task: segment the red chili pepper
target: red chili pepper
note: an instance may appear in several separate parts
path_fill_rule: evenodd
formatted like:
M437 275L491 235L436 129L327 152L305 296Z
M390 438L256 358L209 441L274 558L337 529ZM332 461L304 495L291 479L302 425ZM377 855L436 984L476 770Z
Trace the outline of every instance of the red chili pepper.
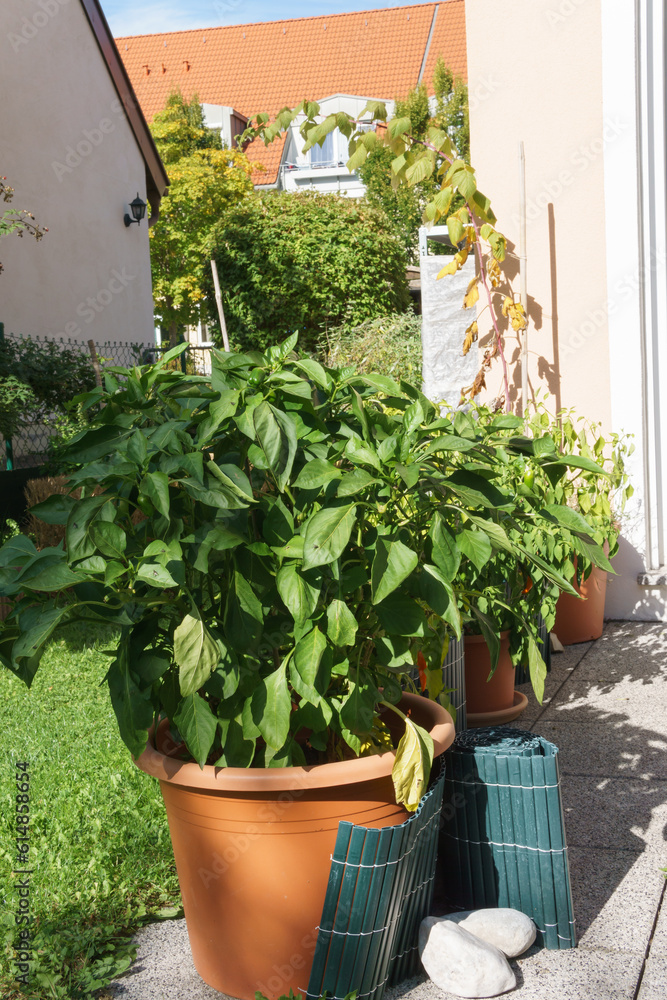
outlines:
M424 657L421 651L417 654L417 662L419 673L419 677L422 693L427 689L427 665Z

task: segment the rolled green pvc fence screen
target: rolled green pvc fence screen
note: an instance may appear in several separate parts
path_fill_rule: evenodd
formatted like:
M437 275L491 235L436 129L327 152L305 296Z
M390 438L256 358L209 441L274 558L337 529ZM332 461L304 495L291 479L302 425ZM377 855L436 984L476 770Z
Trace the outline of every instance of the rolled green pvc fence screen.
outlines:
M420 923L429 912L432 901L439 828L445 773L444 756L434 765L440 768L416 812L400 826L371 829L341 821L338 831L307 993L307 1000L316 1000L326 992L331 1000L341 1000L355 990L359 1000L381 1000L387 985L399 982L417 972L420 966L417 944Z
M538 929L537 943L551 950L576 947L575 927L561 796L557 747L540 736L503 726L469 730L458 735L445 756L447 763L439 853L440 879L450 911L492 907L513 907L531 916Z

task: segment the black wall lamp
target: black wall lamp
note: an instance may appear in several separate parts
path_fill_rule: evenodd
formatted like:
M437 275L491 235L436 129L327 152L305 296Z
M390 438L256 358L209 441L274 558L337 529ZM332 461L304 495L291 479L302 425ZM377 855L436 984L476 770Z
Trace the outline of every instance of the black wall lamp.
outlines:
M146 210L146 204L137 193L136 197L129 205L132 214L125 213L124 220L125 226L127 227L136 222L138 225L145 216Z

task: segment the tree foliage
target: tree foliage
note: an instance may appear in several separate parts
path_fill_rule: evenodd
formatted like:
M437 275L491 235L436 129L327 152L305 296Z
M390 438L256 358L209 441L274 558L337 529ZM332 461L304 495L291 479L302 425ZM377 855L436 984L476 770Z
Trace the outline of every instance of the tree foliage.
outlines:
M455 79L440 56L434 69L433 86L435 97L435 109L433 113L429 100L427 86L423 83L412 89L405 98L395 102L395 119L409 119L409 134L418 141L426 138L429 128L436 127L448 135L459 158L469 163L468 87L459 79ZM432 199L440 186L434 171L424 180L411 187L397 184L391 166L394 156L390 148L383 145L372 150L358 172L367 189L367 197L371 203L381 206L393 223L411 261L416 261L418 254L418 230L422 223L422 214L426 203Z
M274 344L290 331L299 331L301 346L314 347L321 333L345 320L353 324L408 309L409 301L403 250L384 211L374 206L335 195L278 192L247 199L230 212L216 230L214 254L219 270L229 335L246 349Z
M48 232L48 228L40 226L35 220L34 216L28 210L6 209L0 216L0 237L11 234L15 234L22 238L25 233L34 237L37 241L41 240L44 234ZM7 177L3 175L0 179L0 202L10 203L14 196L14 189L6 183ZM0 262L0 273L4 266Z
M205 127L202 108L195 96L189 103L180 93L172 93L163 112L157 114L150 129L170 176L170 192L163 198L159 217L151 229L151 263L156 316L169 331L170 340L175 341L179 327L197 322L206 315L205 278L209 269L211 232L227 210L253 191L250 176L253 166L243 152L223 149L219 133Z

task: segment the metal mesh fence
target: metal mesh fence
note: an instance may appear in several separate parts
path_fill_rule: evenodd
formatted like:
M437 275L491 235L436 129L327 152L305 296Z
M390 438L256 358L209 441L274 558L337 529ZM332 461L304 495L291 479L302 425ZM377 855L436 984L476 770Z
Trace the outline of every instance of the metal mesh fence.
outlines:
M83 341L62 338L58 340L36 336L24 338L5 331L0 339L9 342L20 354L22 345L36 345L61 351L64 369L77 356L90 362L89 387L94 388L96 366L101 376L111 366L130 368L135 366L155 363L168 347L154 344L109 341L105 342ZM41 407L36 415L29 408L25 410L25 419L18 419L16 429L8 441L0 433L0 470L33 468L44 465L50 458L50 444L59 431L59 417L62 422L62 413L58 410ZM206 374L210 371L210 348L192 345L176 363L185 371Z

